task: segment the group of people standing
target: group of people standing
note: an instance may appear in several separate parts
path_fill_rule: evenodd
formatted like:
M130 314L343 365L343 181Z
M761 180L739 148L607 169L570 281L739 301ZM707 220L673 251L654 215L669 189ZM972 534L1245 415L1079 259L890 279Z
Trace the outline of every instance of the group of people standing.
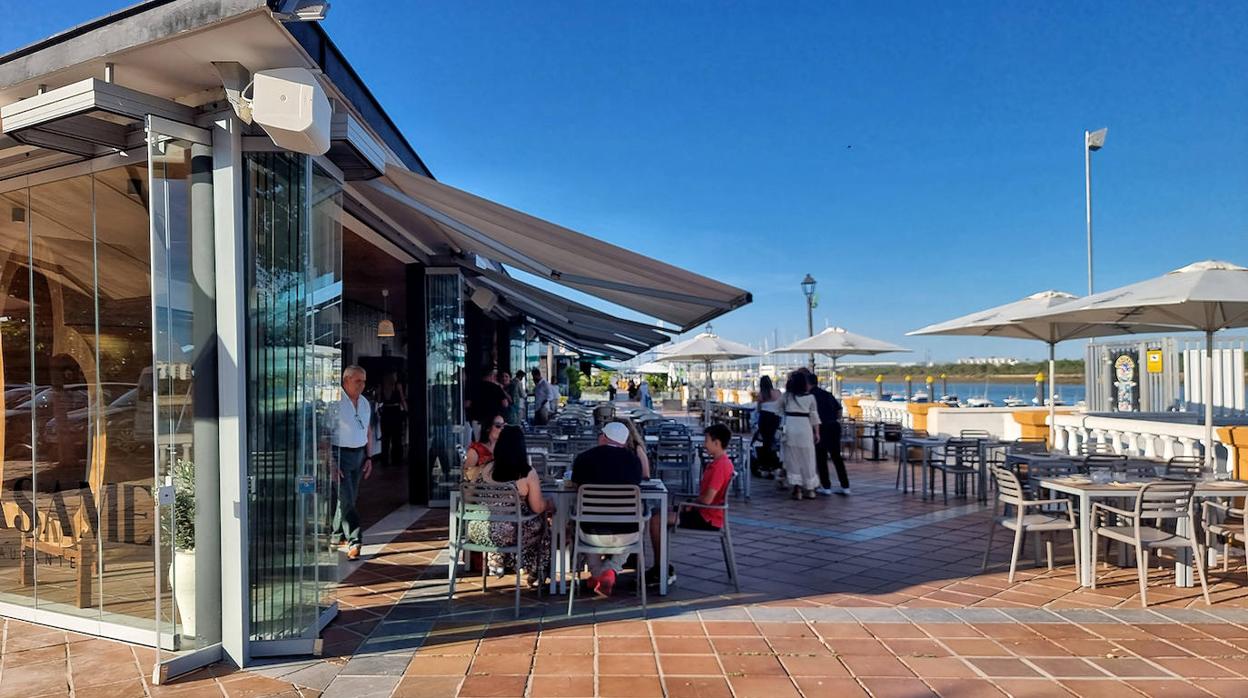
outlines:
M792 497L798 500L833 494L852 495L844 461L840 453L842 405L834 395L820 387L817 375L805 367L789 373L783 392L776 389L769 376L761 377L757 402L758 438L756 465L759 476L775 477L792 488ZM834 490L829 468L829 459L836 469L838 484Z

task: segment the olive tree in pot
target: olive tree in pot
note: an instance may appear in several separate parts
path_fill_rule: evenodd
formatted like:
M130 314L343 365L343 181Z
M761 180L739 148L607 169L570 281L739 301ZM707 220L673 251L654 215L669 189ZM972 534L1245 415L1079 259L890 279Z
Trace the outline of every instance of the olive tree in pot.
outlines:
M182 635L194 637L196 630L195 526L195 465L191 460L177 459L173 468L173 477L175 494L173 508L173 540L174 552L169 577L174 580L174 595L182 625Z

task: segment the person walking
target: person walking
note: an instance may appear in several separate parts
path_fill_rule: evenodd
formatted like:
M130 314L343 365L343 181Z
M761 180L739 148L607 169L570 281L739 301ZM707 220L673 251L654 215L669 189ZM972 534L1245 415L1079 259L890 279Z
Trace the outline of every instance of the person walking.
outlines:
M373 445L373 437L370 427L372 412L370 404L362 394L366 383L366 371L355 364L343 370L340 399L333 408L335 412L331 421L335 428L331 440L335 466L334 477L338 484L338 498L332 529L337 536L339 545L347 545L349 560L358 560L362 545L362 532L357 505L360 483L371 475L372 463L370 455Z
M653 403L650 391L650 386L648 380L643 377L638 386L638 397L641 407L648 409L653 409Z
M852 494L845 464L840 451L841 439L841 428L840 421L842 410L841 404L837 398L819 385L817 375L812 372L807 374L810 393L815 399L820 419L819 439L816 445L816 464L821 486L816 492L823 495L837 494L848 495ZM828 466L829 457L836 469L839 483L837 489L833 491Z
M553 408L551 404L553 393L550 383L542 377L540 370L535 368L531 371L534 387L533 391L535 412L533 423L537 425L545 425L549 423Z
M763 477L774 478L775 472L780 466L777 450L777 433L781 424L783 393L774 387L770 376L765 375L760 378L756 409L758 423L757 427L760 443L754 467L756 474Z
M819 439L820 418L814 397L809 394L807 378L804 371L792 372L786 382L784 397L782 401L784 413L783 426L784 466L788 485L792 488L792 497L797 500L817 497L814 491L820 484L817 472L815 447Z

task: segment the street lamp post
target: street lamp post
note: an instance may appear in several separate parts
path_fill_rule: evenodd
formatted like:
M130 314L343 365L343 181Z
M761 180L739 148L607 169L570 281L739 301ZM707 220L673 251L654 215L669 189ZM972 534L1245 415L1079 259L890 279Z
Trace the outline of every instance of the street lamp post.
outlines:
M1093 252L1092 219L1091 180L1090 170L1091 152L1102 149L1107 133L1107 128L1103 128L1093 132L1085 131L1085 191L1087 243L1087 267L1088 295L1092 294L1094 290L1093 277Z
M813 336L813 310L816 304L815 297L816 280L808 273L800 284L807 301L808 336ZM811 371L815 371L815 356L812 352L808 358Z

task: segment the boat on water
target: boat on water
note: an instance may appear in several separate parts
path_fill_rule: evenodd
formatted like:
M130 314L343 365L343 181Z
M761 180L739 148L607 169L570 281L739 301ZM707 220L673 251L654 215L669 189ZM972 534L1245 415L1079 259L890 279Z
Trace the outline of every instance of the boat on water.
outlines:
M1026 401L1020 398L1014 397L1006 397L1002 402L1005 407L1024 407L1028 405Z
M994 407L996 405L993 401L983 397L974 397L972 398L968 398L964 405L965 407L976 408Z
M913 395L910 402L919 403L927 403L931 401L928 393L924 392L918 392Z
M937 402L950 407L959 407L960 405L959 399L957 395L942 395Z

